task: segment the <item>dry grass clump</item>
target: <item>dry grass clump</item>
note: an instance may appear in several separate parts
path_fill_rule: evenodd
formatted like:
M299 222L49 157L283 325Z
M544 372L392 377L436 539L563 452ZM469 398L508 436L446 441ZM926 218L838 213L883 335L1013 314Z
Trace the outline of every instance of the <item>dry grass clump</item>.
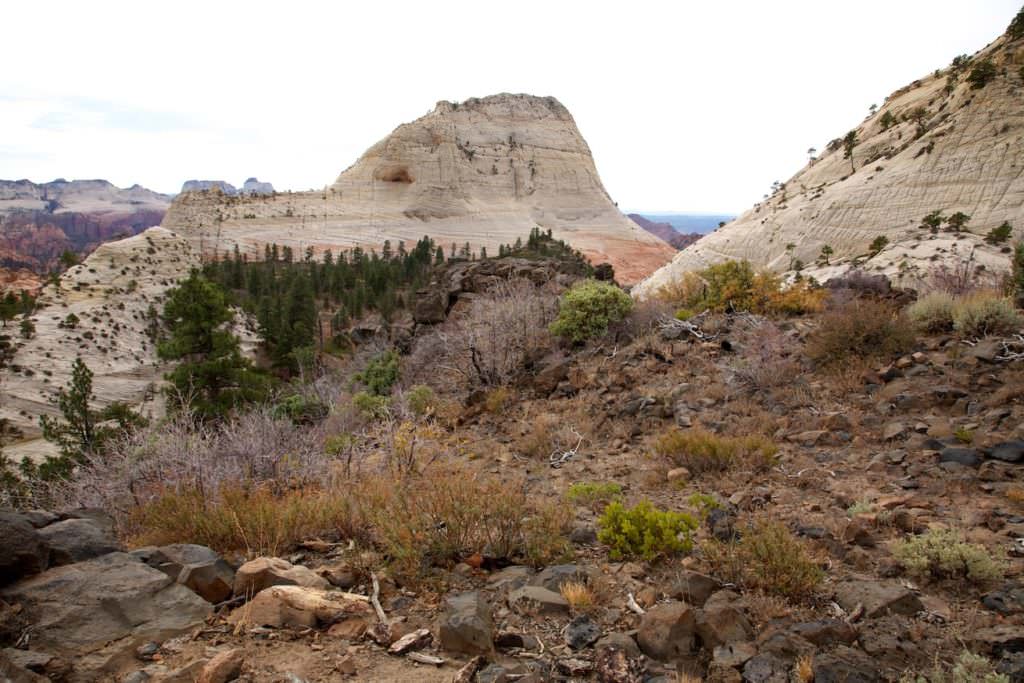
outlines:
M499 415L503 413L511 397L511 391L505 387L499 387L487 392L484 401L484 409L488 414Z
M480 556L542 564L564 557L570 549L565 535L570 513L555 502L528 497L522 482L506 482L456 467L431 470L428 476L414 473L374 475L323 490L305 489L275 493L267 487L225 487L218 491L168 488L130 515L129 537L137 544L200 543L221 552L244 551L248 555L279 555L304 540L312 538L351 539L382 551L396 575L413 581L434 567L450 565L477 552Z
M807 337L806 350L808 357L820 366L835 367L856 359L885 359L903 353L911 349L915 341L914 331L910 322L893 307L885 302L862 299L854 299L829 310L820 317L818 327Z
M799 360L794 352L794 343L785 336L776 325L767 321L758 327L749 342L743 345L737 358L729 364L729 369L733 381L752 393L757 393L783 386L790 385L800 372L801 368Z
M936 529L893 544L892 552L897 561L913 576L936 579L967 579L979 582L988 582L1003 578L1007 565L1003 558L992 553L982 545L966 543L956 531Z
M757 590L791 599L804 599L811 596L823 578L823 573L804 544L799 540L781 523L765 520L760 520L742 530L739 540L724 543L715 541L706 542L702 547L705 558L712 568L714 575L742 586L748 590Z
M566 581L560 585L560 592L562 596L568 603L571 610L575 613L586 612L592 609L596 604L596 599L593 591L587 583L578 581Z
M217 492L205 491L190 487L179 490L167 489L129 514L124 530L132 545L161 545L184 542L205 545L219 552L244 551L248 556L279 555L303 540L320 537L366 541L368 530L358 505L352 498L328 491L304 489L275 494L266 486L246 487L239 485L227 485Z
M794 666L793 675L797 683L813 683L815 676L812 655L803 655L797 659Z
M695 474L712 471L721 471L737 467L753 470L764 470L772 464L778 451L777 446L764 437L758 435L738 436L720 436L701 428L694 428L685 431L674 429L662 435L655 443L655 452L677 466L685 467Z

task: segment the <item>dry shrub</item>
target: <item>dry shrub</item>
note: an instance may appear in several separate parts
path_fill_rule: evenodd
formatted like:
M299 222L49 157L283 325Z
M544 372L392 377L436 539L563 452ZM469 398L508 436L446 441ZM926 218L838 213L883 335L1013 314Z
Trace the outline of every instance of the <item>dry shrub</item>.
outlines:
M952 295L944 291L933 291L921 297L907 309L907 315L922 332L935 334L952 331L953 327L956 308L956 303Z
M367 528L354 499L336 492L308 489L289 491L279 495L262 486L247 488L237 485L228 485L216 492L187 488L180 490L166 489L130 514L124 531L131 543L138 545L162 545L174 543L195 543L208 546L219 552L244 551L248 556L279 555L306 539L325 536L337 539L366 540Z
M375 543L388 558L397 575L409 579L422 575L432 566L453 564L462 558L478 553L484 557L509 560L515 559L538 565L553 561L567 554L569 548L565 534L570 514L564 507L543 499L529 499L522 481L510 482L472 472L462 468L452 468L445 471L435 470L428 476L414 476L401 479L374 479L360 487L363 508L372 528Z
M519 439L517 446L519 451L524 455L530 458L547 458L553 453L559 444L558 433L560 429L560 422L555 416L548 414L543 414L528 420L528 429L525 435Z
M926 288L932 291L942 291L954 296L962 296L973 292L979 289L990 289L997 285L996 278L973 261L973 257L960 261L952 266L946 263L937 266L931 269Z
M742 530L738 540L730 542L709 541L702 546L705 558L713 570L714 575L739 585L748 590L757 590L791 599L803 599L812 596L824 574L805 545L799 540L781 523L767 520L760 520Z
M759 326L748 343L743 345L739 354L728 366L732 381L751 392L761 392L778 387L790 385L800 372L800 361L793 352L794 342L786 337L776 325L766 321Z
M799 315L820 310L827 295L825 291L816 288L808 281L798 281L785 288L780 277L772 272L755 272L748 261L726 261L711 266L697 273L687 273L660 288L657 294L659 300L680 307L689 314L705 310L722 311L737 311L742 310L760 314Z
M815 678L813 662L813 655L802 655L795 663L793 672L796 683L812 683Z
M884 302L862 299L855 299L843 303L821 315L817 328L807 337L806 350L808 357L820 366L830 367L843 364L853 359L885 359L905 352L911 349L915 341L912 325L897 309Z
M390 562L395 574L412 581L434 566L447 566L476 553L489 558L544 564L565 556L570 548L565 535L570 513L552 501L528 498L522 481L508 482L455 467L432 471L430 475L374 475L335 488L298 490L274 493L267 487L228 486L216 492L168 488L130 515L129 536L137 544L200 543L221 552L241 550L252 556L260 554L279 555L308 538L350 539L378 548Z
M661 301L676 307L688 307L690 302L696 301L703 297L707 286L700 276L692 272L686 272L660 287L655 296Z
M558 299L551 293L524 279L514 279L497 283L485 294L472 300L464 314L452 316L429 335L418 342L406 365L407 374L417 380L435 378L440 370L450 374L462 387L497 386L507 384L522 372L528 361L541 357L553 342L548 327L558 314Z
M700 428L694 428L686 431L674 429L662 435L655 443L655 452L677 466L685 467L695 474L712 471L722 471L736 467L752 470L762 470L768 468L774 461L778 448L766 438L758 435L739 436L721 436Z
M500 415L504 410L511 396L510 390L504 387L499 387L487 392L484 402L484 408L486 412L496 415Z
M982 337L990 335L1007 334L1018 331L1022 324L1022 319L1011 300L992 291L979 291L968 294L957 301L953 318L953 329L963 337Z
M988 550L983 545L967 543L956 531L933 529L923 534L895 543L892 548L893 557L912 575L923 578L968 580L981 583L994 581L1002 578L1006 570L1005 558Z

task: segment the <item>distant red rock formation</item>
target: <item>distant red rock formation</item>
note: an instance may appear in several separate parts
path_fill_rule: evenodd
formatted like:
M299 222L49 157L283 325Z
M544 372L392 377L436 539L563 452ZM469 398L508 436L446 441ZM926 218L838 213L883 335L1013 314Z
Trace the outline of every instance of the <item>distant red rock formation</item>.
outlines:
M686 234L678 232L669 222L655 222L650 220L639 214L627 214L630 219L648 232L660 238L677 249L681 250L692 244L703 236L699 233L692 233Z

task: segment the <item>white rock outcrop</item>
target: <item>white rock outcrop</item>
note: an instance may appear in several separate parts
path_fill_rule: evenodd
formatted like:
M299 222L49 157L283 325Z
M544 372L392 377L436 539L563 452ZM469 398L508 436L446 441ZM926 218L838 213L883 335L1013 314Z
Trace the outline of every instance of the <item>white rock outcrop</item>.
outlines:
M936 264L951 265L969 257L991 269L1007 269L1010 258L998 248L984 244L979 237L1008 220L1014 227L1014 238L1024 237L1024 107L1019 103L1024 82L1024 40L1011 41L1004 35L975 55L971 63L957 74L952 68L927 76L893 93L877 112L858 125L852 163L845 155L841 137L833 141L825 151L770 196L732 222L697 241L634 289L636 296L647 297L683 273L729 259L747 259L755 265L786 272L797 259L809 265L816 263L824 246L832 247L831 267L809 272L813 275L836 275L856 263L870 272L884 272L912 285L919 284ZM920 228L923 217L936 210L948 216L958 211L972 216L967 228L974 235L958 238L945 232L935 236ZM966 79L972 67L987 58L996 66L996 76L985 86L974 90ZM868 246L881 235L889 241L888 248L871 257Z
M404 125L372 147L323 191L230 197L214 192L189 192L177 196L162 224L187 236L205 252L222 253L235 245L257 257L270 242L292 246L299 254L309 247L316 249L378 248L386 240L412 243L427 234L447 250L452 242L496 254L499 245L526 238L531 228L549 229L597 262L610 261L621 282L635 282L668 261L675 250L634 224L619 212L601 183L589 149L567 109L554 98L504 94L456 103L442 101L426 116Z

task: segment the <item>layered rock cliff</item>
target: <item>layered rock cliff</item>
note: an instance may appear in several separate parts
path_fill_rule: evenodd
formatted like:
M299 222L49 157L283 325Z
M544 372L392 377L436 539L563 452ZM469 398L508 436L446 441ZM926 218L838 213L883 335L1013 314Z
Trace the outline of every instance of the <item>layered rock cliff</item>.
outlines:
M470 243L473 248L485 247L494 254L500 244L514 242L538 226L569 242L596 262L611 261L621 281L635 282L672 258L673 248L633 224L618 211L601 183L589 149L567 109L553 98L504 94L458 103L440 102L430 114L400 127L374 146L323 191L279 194L272 196L228 196L217 191L185 193L176 198L162 225L188 235L206 252L222 252L236 245L257 256L268 243L286 244L298 249L378 248L385 240L413 242L427 234L442 245Z
M30 270L40 275L57 267L59 257L65 250L84 255L109 240L135 234L160 223L171 200L170 196L151 191L138 185L123 190L104 180L67 181L59 179L49 183L38 184L25 180L0 182L0 267Z
M1024 236L1024 111L1020 99L1024 84L1024 38L1001 37L969 59L929 75L891 94L878 111L858 125L851 160L840 135L826 150L764 201L686 249L633 291L643 298L683 273L728 259L744 259L779 272L789 270L797 260L810 265L820 260L823 246L832 249L830 265L810 273L825 278L856 264L873 272L882 272L912 285L921 282L935 265L971 258L990 269L1007 269L1009 256L983 241L982 235L1008 221L1013 226L1015 239ZM936 210L949 217L959 211L970 216L966 234L947 233L944 225L937 236L920 227L924 217ZM888 241L887 247L872 257L870 246L880 236Z

